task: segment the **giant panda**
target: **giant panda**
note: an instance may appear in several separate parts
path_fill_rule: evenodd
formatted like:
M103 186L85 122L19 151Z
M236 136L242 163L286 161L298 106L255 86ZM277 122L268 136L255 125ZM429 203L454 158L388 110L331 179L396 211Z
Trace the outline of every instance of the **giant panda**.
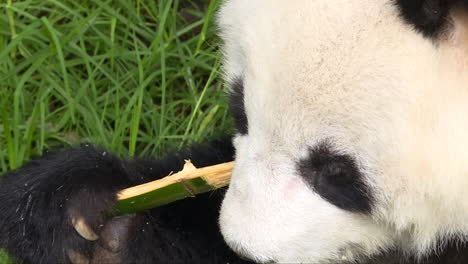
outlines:
M20 261L31 263L240 263L251 262L263 263L468 263L467 235L468 230L468 69L468 0L226 0L219 12L218 22L224 55L224 77L229 89L231 112L236 122L236 135L173 153L161 160L145 159L122 160L97 147L89 145L53 151L32 161L24 167L3 176L0 185L0 245ZM117 190L164 176L181 168L184 159L190 159L199 167L233 159L235 164L229 188L137 214L105 219L99 213L112 207Z

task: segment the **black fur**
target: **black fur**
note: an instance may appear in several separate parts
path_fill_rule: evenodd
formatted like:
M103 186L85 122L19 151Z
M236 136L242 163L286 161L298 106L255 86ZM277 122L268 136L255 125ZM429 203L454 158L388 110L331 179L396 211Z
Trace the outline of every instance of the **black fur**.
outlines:
M247 116L245 111L244 86L242 78L237 78L231 83L231 87L229 95L229 102L231 113L234 119L236 131L242 135L246 135L248 132L248 121Z
M327 142L323 142L317 146L310 149L308 157L299 161L298 166L300 174L313 189L318 194L326 200L338 207L345 210L356 212L366 213L370 212L372 203L372 197L369 189L363 181L362 176L356 163L349 155L335 153Z
M432 38L436 38L441 32L447 24L449 10L452 3L457 2L456 0L396 0L396 4L400 10L402 18L408 23L412 25L417 31L422 33L425 37Z
M76 148L51 152L30 162L24 167L3 176L0 183L0 248L4 248L19 261L27 263L70 263L65 250L72 249L89 258L96 252L97 243L87 241L80 237L70 224L70 213L82 215L97 233L101 232L106 221L100 212L112 208L116 198L115 194L120 189L166 176L169 172L181 170L185 159L191 159L196 166L205 166L232 160L234 151L229 139L221 141L215 141L206 146L196 146L186 151L173 153L163 160L140 159L125 161L89 144ZM121 263L242 263L225 244L217 227L218 211L223 195L222 190L208 194L200 195L195 199L187 199L133 216L120 223L115 224L115 228L126 229L125 241L117 246L122 248L118 254ZM112 236L121 232L117 230L106 235Z

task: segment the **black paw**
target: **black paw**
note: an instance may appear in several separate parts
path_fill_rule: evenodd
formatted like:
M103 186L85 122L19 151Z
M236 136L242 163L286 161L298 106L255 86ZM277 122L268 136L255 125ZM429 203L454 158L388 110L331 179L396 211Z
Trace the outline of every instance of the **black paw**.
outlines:
M7 249L11 254L28 263L70 263L70 259L75 263L85 263L84 259L92 260L94 251L103 252L96 249L96 244L90 241L99 241L104 249L116 249L121 247L121 240L125 238L125 231L121 233L116 241L110 230L130 229L134 217L117 218L109 222L103 212L111 210L116 200L116 192L131 185L128 174L138 174L130 163L120 160L106 152L88 145L78 148L51 152L40 158L32 161L24 167L3 176L0 183L0 247ZM101 233L110 239L100 239Z
M87 263L91 264L104 263L111 263L115 264L120 263L124 263L123 259L126 253L127 247L130 246L128 242L133 234L137 231L137 227L141 222L141 216L131 214L112 218L100 225L96 231L94 230L87 224L85 219L80 219L80 221L74 223L75 230L85 239L89 241L95 241L95 243L87 243L92 245L92 247L78 247L80 246L69 247L65 249L69 261L74 264L78 264Z
M115 204L117 192L125 188L166 176L168 173L181 170L185 159L191 159L194 164L199 167L211 165L232 160L233 150L230 140L226 139L176 152L162 160L142 159L129 161L121 160L102 150L89 146L52 152L38 159L32 161L22 168L4 175L0 180L0 248L4 248L13 256L28 263L70 263L74 264L121 263L242 263L225 244L219 231L217 223L219 207L222 199L222 192L202 194L195 199L188 199L137 214L111 218L102 212L110 212Z

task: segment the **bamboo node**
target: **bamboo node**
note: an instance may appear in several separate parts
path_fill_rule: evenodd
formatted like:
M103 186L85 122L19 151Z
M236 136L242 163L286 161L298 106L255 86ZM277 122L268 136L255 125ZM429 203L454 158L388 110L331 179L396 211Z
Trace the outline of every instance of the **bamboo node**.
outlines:
M181 183L185 190L189 193L192 198L196 196L196 192L193 189L185 180L181 179L179 182Z

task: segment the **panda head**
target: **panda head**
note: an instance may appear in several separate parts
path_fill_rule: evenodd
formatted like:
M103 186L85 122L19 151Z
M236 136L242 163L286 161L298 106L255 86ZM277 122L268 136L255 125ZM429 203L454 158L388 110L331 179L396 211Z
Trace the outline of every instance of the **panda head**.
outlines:
M463 239L468 229L468 201L466 192L468 184L468 12L463 2L452 0L230 0L223 5L218 21L224 43L225 77L229 85L232 113L237 122L236 149L236 163L229 188L221 208L220 225L225 240L238 253L259 262L278 262L337 263L344 259L352 261L390 249L402 248L411 254L422 256L447 239Z

